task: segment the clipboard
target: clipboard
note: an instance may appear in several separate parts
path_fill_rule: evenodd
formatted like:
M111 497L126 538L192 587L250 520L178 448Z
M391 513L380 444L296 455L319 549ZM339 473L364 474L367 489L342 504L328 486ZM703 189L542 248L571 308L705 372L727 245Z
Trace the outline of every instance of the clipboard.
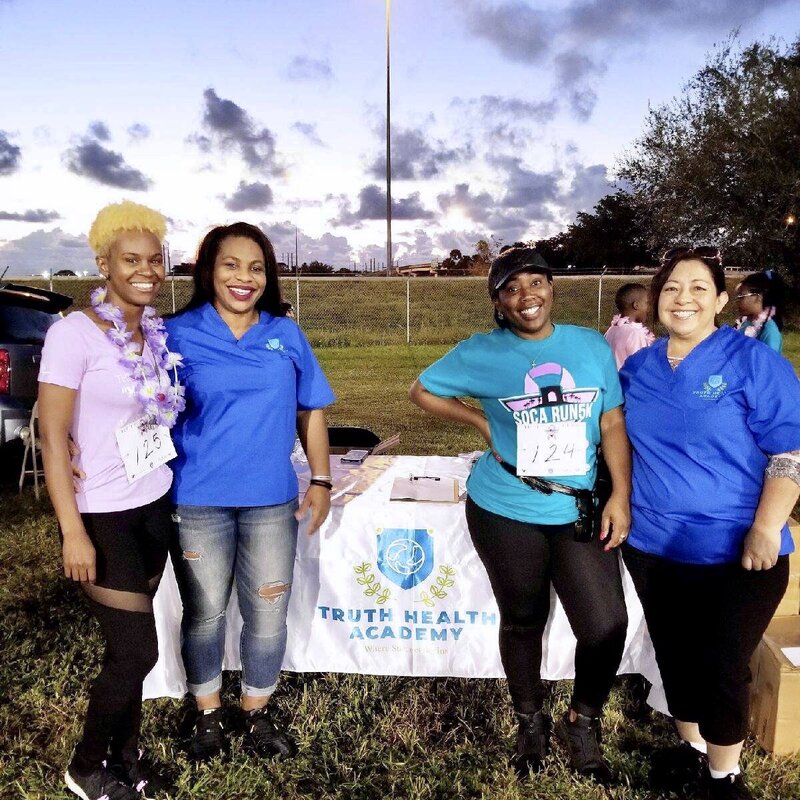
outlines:
M396 477L393 482L389 500L396 501L429 502L455 503L459 502L459 485L457 480L450 477L428 476L413 476L409 477Z

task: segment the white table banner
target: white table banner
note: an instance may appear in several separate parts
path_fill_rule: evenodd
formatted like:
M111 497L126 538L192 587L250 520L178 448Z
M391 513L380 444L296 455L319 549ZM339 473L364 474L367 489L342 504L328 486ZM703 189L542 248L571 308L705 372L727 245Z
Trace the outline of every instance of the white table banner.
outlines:
M424 476L457 479L462 490L470 467L470 458L375 456L353 469L334 461L334 488L332 513L318 534L309 538L301 525L288 618L288 646L283 668L287 670L418 676L504 677L498 649L499 613L483 566L472 545L464 518L464 503L392 502L389 498L394 477ZM179 651L181 605L172 569L169 563L154 602L161 657L144 684L145 697L182 696L187 688ZM640 672L657 686L649 702L664 709L660 680L639 602L628 574L623 570L629 624L624 657L619 672ZM560 603L553 592L544 641L542 678L551 679L574 678L575 639ZM240 669L238 649L241 622L234 588L228 610L224 669ZM307 486L307 472L300 467L301 491Z

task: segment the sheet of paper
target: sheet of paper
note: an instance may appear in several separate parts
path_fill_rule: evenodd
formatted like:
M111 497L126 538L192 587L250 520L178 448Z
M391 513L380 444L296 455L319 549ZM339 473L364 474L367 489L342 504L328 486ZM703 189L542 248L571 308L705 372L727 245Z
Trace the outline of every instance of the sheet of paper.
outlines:
M795 667L800 667L800 647L797 646L793 647L787 647L781 648L782 652L789 660Z
M458 481L452 478L431 476L413 476L408 478L398 477L394 479L389 500L428 502L440 502L455 503L459 501Z

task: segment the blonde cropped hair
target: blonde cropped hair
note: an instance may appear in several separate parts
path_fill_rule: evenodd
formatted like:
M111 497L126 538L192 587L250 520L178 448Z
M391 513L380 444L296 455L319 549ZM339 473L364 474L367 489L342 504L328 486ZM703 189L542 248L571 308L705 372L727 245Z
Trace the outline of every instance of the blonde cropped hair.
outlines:
M124 231L136 231L151 232L161 243L166 235L166 219L161 213L143 205L126 200L119 203L107 205L99 211L92 225L88 235L89 244L97 256L107 256L110 248L117 236Z

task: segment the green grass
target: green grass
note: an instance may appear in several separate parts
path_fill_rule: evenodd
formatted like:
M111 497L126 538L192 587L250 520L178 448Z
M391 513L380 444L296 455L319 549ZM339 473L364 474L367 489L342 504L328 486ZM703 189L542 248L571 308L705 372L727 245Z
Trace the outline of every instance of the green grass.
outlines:
M411 344L451 344L477 331L490 329L493 325L485 278L436 278L390 279L347 278L343 279L302 279L299 306L300 324L314 347L348 347L405 344L409 335ZM631 280L631 276L603 278L602 285L597 277L555 278L555 316L559 321L605 330L615 312L614 294L621 285ZM180 309L187 303L191 294L192 284L190 278L178 278L172 283L168 281L158 297L157 306L161 313L171 312L175 308ZM99 283L96 279L53 279L53 288L74 298L76 308L88 306L90 290ZM296 304L296 286L292 279L282 279L282 290L286 299ZM732 322L735 315L734 303L730 303L722 316L723 322ZM49 283L41 279L28 279L23 282L46 287ZM738 279L728 278L728 288L732 293ZM800 320L800 314L795 313L791 319L796 323ZM633 279L647 284L649 277Z
M486 680L394 678L333 674L285 674L272 703L301 746L298 758L282 763L246 757L236 739L229 759L196 768L187 765L178 734L185 717L181 701L163 700L146 702L143 736L145 746L173 769L182 799L259 800L306 798L384 800L399 798L501 798L656 800L646 785L647 760L654 749L672 741L669 721L657 714L648 722L634 722L626 715L632 700L623 685L614 690L606 715L606 753L621 782L608 792L572 778L557 747L544 773L524 785L517 782L507 760L514 744L514 726L504 681ZM67 800L60 780L85 713L87 688L98 667L99 637L76 588L61 575L56 526L47 500L36 502L30 489L21 497L7 488L0 493L3 512L0 530L0 617L2 621L0 677L0 798ZM448 348L442 345L320 349L319 356L339 396L329 415L335 424L365 424L384 436L399 430L403 439L395 452L449 454L480 448L480 440L468 431L425 417L405 399L408 386L423 368ZM768 800L800 798L800 762L796 759L770 757L749 740L743 761L756 796ZM550 702L555 714L566 708L570 683L558 683ZM800 334L787 336L787 351L800 365ZM230 706L235 703L236 680L227 674L223 693Z

